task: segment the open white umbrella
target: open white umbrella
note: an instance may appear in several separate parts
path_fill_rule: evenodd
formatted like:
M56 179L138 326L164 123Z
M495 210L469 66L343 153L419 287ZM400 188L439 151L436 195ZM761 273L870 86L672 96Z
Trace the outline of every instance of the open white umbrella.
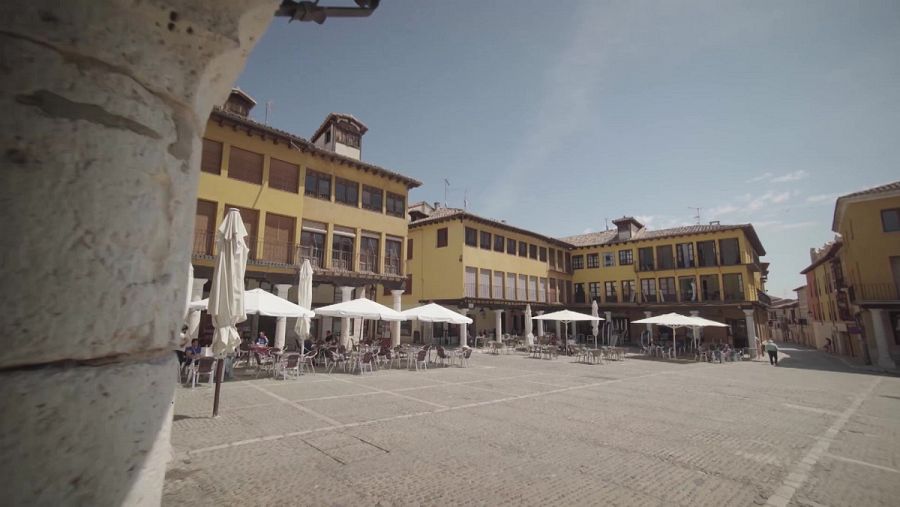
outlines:
M526 344L530 346L534 345L533 322L532 319L532 311L529 303L528 305L527 303L525 313L525 322Z
M259 288L244 292L244 309L246 314L267 316L274 317L287 317L310 318L315 316L314 312L310 310L264 290ZM190 308L194 310L203 310L208 308L209 299L191 302Z
M470 324L474 321L468 317L440 305L433 303L405 310L399 313L409 320L416 320L424 322L434 322L456 324Z
M592 321L591 325L592 327L592 333L594 337L595 347L596 349L597 345L597 339L599 332L599 320L595 321ZM595 317L599 317L599 309L597 301L593 299L592 306L591 315Z
M364 297L363 297L315 309L316 315L346 318L361 318L373 320L398 321L408 320L401 313Z
M604 319L599 317L571 311L569 310L561 310L558 311L533 317L536 320L550 320L562 322L566 327L565 344L567 348L568 329L567 326L570 322L585 321L599 321Z
M308 259L305 258L299 273L298 288L298 305L304 308L311 308L312 304L313 270ZM297 318L295 326L295 330L298 335L301 346L301 353L305 352L304 347L305 340L309 338L311 326L311 322L309 317Z
M727 327L727 325L699 317L692 317L686 316L676 313L668 313L634 321L631 323L638 324L653 324L666 326L675 329L681 327L709 327L713 326L718 327ZM673 355L677 357L676 347L674 347L674 335L673 337Z
M240 342L240 337L235 326L247 318L244 306L244 280L249 249L243 239L248 235L238 209L231 208L216 233L216 258L208 306L208 310L215 330L213 338L213 351L220 359L217 363L216 371L213 416L217 416L224 355L234 350Z

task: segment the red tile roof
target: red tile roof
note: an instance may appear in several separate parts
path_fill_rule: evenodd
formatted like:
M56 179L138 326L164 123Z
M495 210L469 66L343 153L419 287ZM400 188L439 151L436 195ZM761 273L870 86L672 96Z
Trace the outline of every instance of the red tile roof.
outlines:
M560 238L560 239L577 247L620 244L636 241L707 233L734 230L743 230L756 251L758 255L765 255L765 251L752 225L747 224L723 225L714 224L710 225L694 225L655 230L641 229L635 232L631 239L623 241L617 239L618 232L614 230L603 231Z

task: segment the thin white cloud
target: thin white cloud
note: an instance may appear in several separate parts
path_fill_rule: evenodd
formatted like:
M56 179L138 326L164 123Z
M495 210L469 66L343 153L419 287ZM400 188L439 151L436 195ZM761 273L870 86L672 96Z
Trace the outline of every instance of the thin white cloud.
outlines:
M733 205L725 204L727 205L722 205L711 208L707 213L709 216L714 218L730 214L732 214L740 209L739 207Z
M822 225L816 222L810 221L790 222L786 223L779 220L761 220L752 222L755 228L773 231L785 231Z
M771 179L771 183L782 183L787 182L798 181L807 178L809 175L808 171L802 170L790 172L785 174Z
M766 172L762 174L748 180L746 181L748 182L752 182L767 181L773 177L774 175L770 172Z
M825 194L818 194L809 196L806 198L806 202L811 203L816 203L833 200L837 198L839 194L833 193L827 193Z
M585 228L582 232L582 234L589 234L593 232L593 229L589 227L587 228Z

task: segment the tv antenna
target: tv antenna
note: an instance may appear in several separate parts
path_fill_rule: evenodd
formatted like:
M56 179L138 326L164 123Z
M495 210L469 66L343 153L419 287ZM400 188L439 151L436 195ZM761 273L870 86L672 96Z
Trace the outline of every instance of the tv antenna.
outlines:
M467 210L468 206L468 202L467 195L468 190L467 187L464 189L463 208L465 210Z
M267 125L269 124L269 119L270 113L272 109L273 101L269 100L265 102L265 119L264 124Z
M448 197L448 192L450 184L449 180L445 178L443 181L444 181L444 206L446 209L447 205Z
M701 212L702 208L700 207L690 207L690 206L687 208L695 210L696 213L693 218L695 219L698 226L701 222Z

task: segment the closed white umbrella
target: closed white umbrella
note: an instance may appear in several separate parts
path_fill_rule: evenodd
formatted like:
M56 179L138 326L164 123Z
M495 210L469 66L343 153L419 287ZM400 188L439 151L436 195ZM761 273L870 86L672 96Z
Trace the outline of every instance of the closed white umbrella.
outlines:
M534 344L533 323L532 318L532 311L529 303L528 305L527 303L525 313L525 320L526 344L529 346L533 346Z
M597 346L597 339L599 332L599 320L595 321L592 321L592 333L594 337L595 345L595 349ZM599 309L597 301L593 299L592 304L592 308L591 315L595 317L599 317Z
M216 258L208 306L208 310L215 330L213 338L213 351L219 358L216 371L213 417L217 416L222 372L222 364L225 354L234 350L241 341L236 328L237 324L246 320L244 304L244 280L249 249L243 239L248 235L238 210L231 208L216 233Z
M313 269L308 259L305 258L299 273L298 288L298 305L308 309L312 307ZM298 335L301 346L301 352L305 352L304 347L305 340L309 338L311 326L311 322L309 317L297 318L295 326L295 330Z
M533 317L536 320L549 320L558 321L566 325L566 331L565 344L567 348L568 329L567 326L569 322L586 321L596 321L605 320L597 316L594 316L568 310L562 310Z

